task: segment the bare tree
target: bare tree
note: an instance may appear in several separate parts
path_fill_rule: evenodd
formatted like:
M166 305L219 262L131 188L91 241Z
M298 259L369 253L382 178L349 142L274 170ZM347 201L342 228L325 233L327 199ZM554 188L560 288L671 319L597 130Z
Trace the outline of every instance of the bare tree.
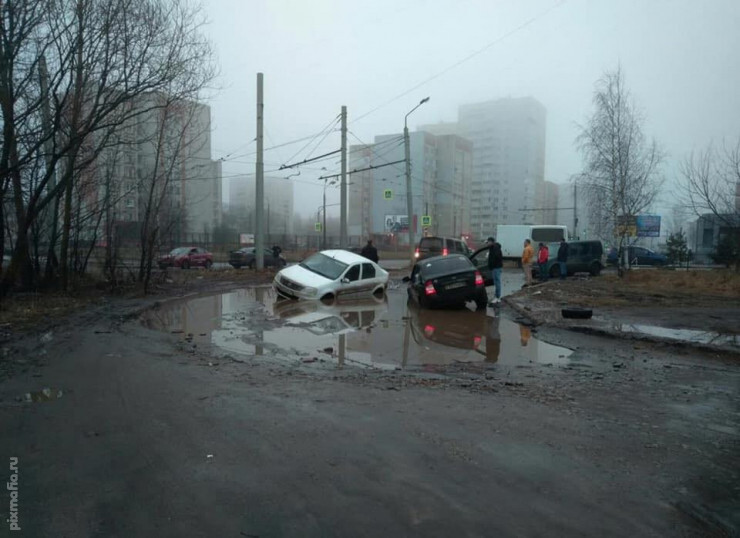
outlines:
M34 281L29 255L29 230L41 219L45 208L54 207L48 230L49 255L47 263L51 263L57 238L60 242L60 283L67 287L69 262L77 256L70 244L75 218L74 185L110 144L114 133L131 119L152 112L145 106L134 106L148 95L164 93L182 99L196 99L214 75L211 45L200 36L201 19L198 10L186 2L175 0L112 0L105 2L90 0L20 0L0 2L0 109L3 115L3 135L0 161L0 196L12 198L16 238L10 269L3 274L0 294L20 281L23 287L31 287ZM43 172L32 175L32 163L43 158ZM61 213L61 232L57 233L57 206ZM151 107L161 106L157 100L151 100Z
M635 216L649 209L656 199L663 181L658 170L664 156L654 140L647 141L642 130L643 117L632 100L620 66L614 71L607 71L597 83L593 98L595 110L585 126L581 126L576 142L584 157L584 169L581 175L585 193L589 200L596 226L601 232L603 239L610 238L621 247L628 241L627 229L619 224L620 218Z
M723 144L721 149L716 149L710 144L705 150L690 154L681 164L681 173L683 177L678 195L682 205L699 217L709 215L718 224L728 246L736 253L740 252L740 136L734 145ZM736 255L734 260L736 271L740 271L740 255Z

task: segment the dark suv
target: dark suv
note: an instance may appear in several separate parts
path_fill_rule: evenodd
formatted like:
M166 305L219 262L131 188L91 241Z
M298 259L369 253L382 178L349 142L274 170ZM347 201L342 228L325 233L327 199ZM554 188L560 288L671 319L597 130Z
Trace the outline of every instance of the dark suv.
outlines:
M568 258L566 263L566 267L568 275L572 275L579 272L588 272L594 276L599 275L604 266L605 262L604 250L602 242L597 240L589 241L571 241L567 243L569 247ZM548 264L548 274L552 277L556 277L560 276L560 271L557 259L557 250L555 247L550 253Z
M460 239L445 237L422 237L415 251L415 259L420 260L434 256L446 256L450 254L461 254L469 258L472 253L464 241Z

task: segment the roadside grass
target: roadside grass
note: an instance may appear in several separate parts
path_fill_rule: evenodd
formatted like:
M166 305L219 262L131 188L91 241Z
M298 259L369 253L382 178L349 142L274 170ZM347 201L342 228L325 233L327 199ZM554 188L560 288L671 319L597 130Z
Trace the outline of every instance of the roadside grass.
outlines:
M676 270L630 271L623 280L627 287L635 291L644 290L652 293L659 292L669 294L694 294L699 292L705 295L733 297L740 297L740 274L730 270L718 270L689 271ZM619 281L619 277L612 277Z

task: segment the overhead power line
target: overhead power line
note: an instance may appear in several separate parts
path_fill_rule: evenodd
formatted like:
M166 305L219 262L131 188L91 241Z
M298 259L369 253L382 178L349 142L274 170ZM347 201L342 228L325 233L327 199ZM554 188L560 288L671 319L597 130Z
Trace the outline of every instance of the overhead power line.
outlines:
M534 16L510 31L492 41L456 62L433 75L423 80L417 84L365 113L353 119L351 123L355 123L370 115L384 107L402 98L434 80L446 74L454 69L486 51L497 44L527 27L548 14L565 3L565 0L560 0L559 2L547 9Z

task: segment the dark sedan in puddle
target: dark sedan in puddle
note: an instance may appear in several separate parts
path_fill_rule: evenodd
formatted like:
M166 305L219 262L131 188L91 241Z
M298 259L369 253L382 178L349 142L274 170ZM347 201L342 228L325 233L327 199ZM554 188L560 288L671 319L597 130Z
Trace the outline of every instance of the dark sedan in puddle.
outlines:
M473 301L478 308L485 308L488 300L483 278L480 272L466 256L460 255L447 255L427 258L415 264L409 277L404 277L403 281L408 283L408 296L423 308L440 307L464 307L467 302Z

